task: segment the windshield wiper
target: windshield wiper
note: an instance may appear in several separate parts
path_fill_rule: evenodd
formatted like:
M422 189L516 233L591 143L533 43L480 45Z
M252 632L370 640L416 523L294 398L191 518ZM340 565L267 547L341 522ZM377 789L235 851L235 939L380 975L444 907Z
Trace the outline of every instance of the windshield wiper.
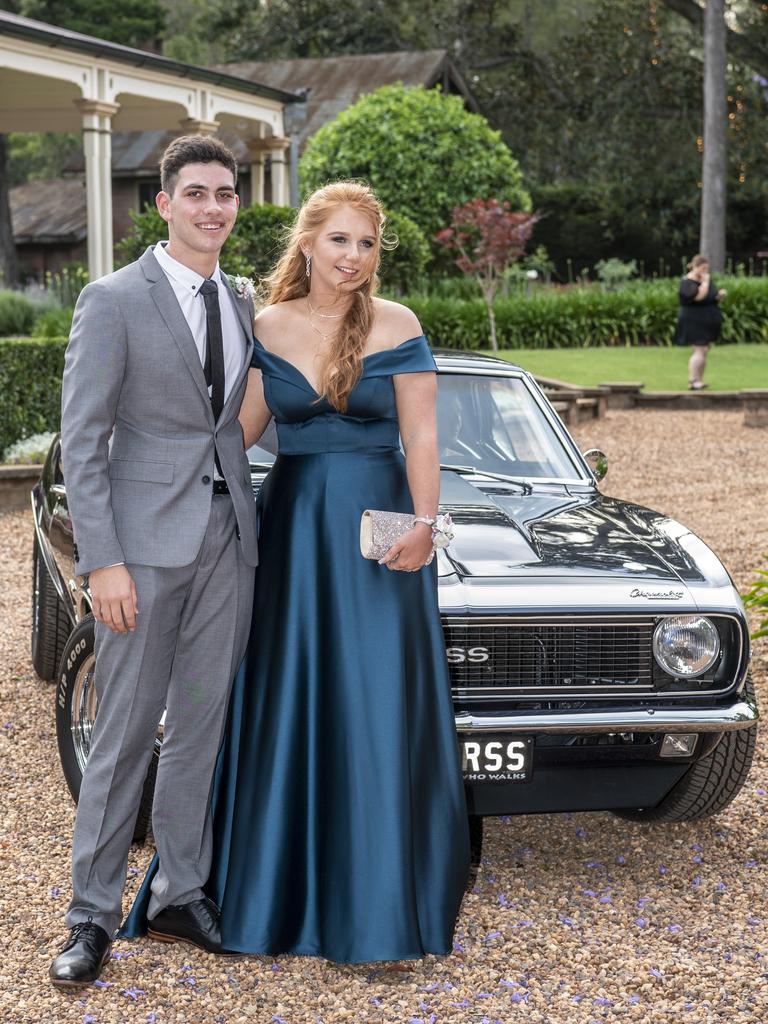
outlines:
M531 484L528 480L494 472L488 472L475 467L449 464L441 464L439 469L455 472L461 474L472 475L514 484L521 487L523 495L533 493L533 488Z

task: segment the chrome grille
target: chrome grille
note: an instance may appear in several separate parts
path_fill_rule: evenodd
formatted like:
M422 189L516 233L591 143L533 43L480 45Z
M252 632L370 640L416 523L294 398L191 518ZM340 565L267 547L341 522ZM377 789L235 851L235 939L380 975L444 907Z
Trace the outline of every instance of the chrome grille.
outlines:
M591 620L559 620L552 618L538 620L443 617L443 627L453 689L456 696L496 698L510 694L532 697L586 695L632 695L668 691L674 680L660 671L653 658L652 641L655 619ZM712 683L712 673L696 681L695 689Z

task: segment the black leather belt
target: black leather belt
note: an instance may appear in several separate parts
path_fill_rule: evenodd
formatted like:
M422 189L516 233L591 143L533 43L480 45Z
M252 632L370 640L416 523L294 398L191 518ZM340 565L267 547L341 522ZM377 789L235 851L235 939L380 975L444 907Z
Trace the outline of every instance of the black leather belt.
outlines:
M225 480L214 480L213 483L212 493L215 495L222 495L230 493L228 486Z

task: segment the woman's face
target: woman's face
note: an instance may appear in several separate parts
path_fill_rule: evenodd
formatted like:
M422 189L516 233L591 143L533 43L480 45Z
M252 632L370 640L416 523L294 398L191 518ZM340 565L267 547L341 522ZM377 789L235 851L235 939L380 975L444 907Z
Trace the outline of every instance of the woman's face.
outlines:
M311 284L325 291L334 291L340 288L344 292L349 292L360 286L375 272L377 255L377 238L376 229L367 215L351 206L341 205L331 212L311 242L302 247L303 254L311 256Z

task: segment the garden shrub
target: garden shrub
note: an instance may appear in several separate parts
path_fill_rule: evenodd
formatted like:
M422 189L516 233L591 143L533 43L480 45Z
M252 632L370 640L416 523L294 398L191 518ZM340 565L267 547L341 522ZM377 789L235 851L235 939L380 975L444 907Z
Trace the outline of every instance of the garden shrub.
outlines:
M61 337L41 339L21 338L0 338L0 393L3 397L0 406L0 451L4 451L17 441L32 435L59 429L60 419L61 383L67 339Z
M513 209L531 210L531 199L523 186L521 169L498 131L492 129L484 117L467 111L460 97L444 95L439 90L393 84L365 95L322 127L309 141L300 163L301 186L307 192L333 180L358 178L370 184L386 209L407 215L422 229L435 253L434 235L449 224L453 209L474 198L508 199Z
M430 249L425 235L415 222L403 214L387 211L384 236L396 236L398 245L392 250L381 249L380 273L382 288L400 296L418 287L422 280L430 257Z
M35 314L35 308L32 302L19 292L4 289L0 294L0 337L27 334L32 327Z
M68 336L71 326L74 311L73 307L50 309L36 318L32 331L33 338L52 338Z

